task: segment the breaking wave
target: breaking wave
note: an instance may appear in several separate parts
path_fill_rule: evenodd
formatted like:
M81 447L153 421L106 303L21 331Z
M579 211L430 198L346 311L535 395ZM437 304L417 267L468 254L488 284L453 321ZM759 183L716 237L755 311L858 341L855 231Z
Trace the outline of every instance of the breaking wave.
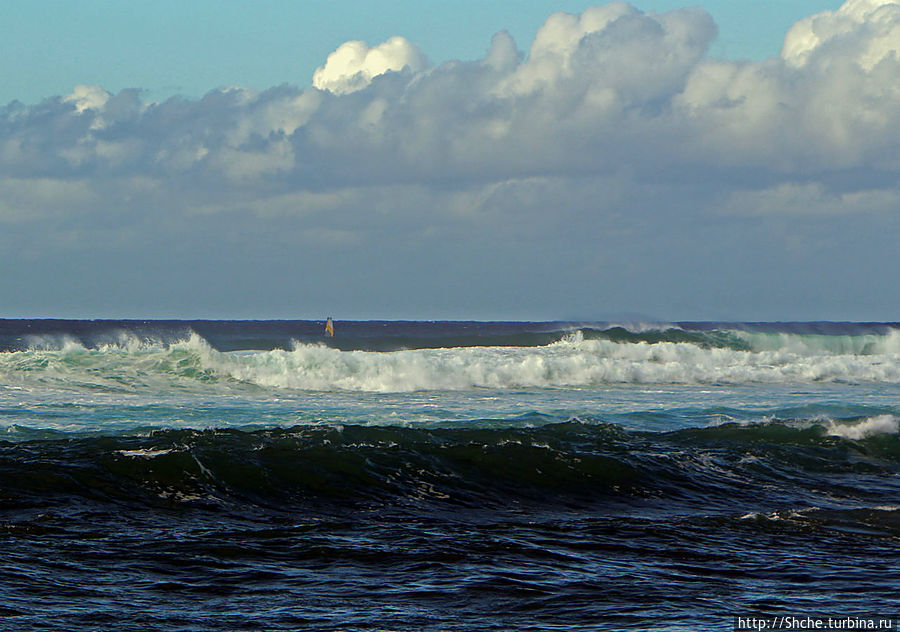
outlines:
M842 437L846 439L859 440L878 435L895 435L900 433L900 420L891 415L885 414L868 418L852 423L829 421L827 431L829 435Z
M31 339L25 350L0 352L0 379L3 384L24 387L45 385L118 391L164 388L241 387L319 391L400 392L425 390L587 388L611 384L726 384L798 382L900 383L900 332L847 336L731 331L694 332L673 329L633 332L623 329L609 329L599 336L595 330L575 330L541 346L468 346L406 349L390 351L343 350L317 343L294 341L290 349L220 351L195 332L173 342L150 340L123 333L115 340L90 347L71 337Z

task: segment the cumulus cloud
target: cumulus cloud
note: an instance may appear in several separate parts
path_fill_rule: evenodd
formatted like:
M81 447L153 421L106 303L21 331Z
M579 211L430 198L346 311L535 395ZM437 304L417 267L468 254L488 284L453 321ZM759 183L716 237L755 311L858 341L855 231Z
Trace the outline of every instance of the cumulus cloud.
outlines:
M891 54L896 56L900 50L900 4L893 0L849 0L836 11L825 11L801 20L788 31L780 56L792 67L803 67L818 55L839 56L846 61L855 62L866 71L870 71L880 62Z
M521 56L511 35L506 31L502 31L497 33L492 37L490 46L483 63L498 72L507 72L515 68L521 60Z
M420 49L404 37L395 36L383 43L371 48L363 41L351 41L343 44L327 58L325 65L317 69L313 76L313 86L338 94L346 94L360 90L367 86L373 78L392 71L400 71L406 68L415 73L424 69L427 65L427 61Z
M469 245L478 233L484 261L501 251L523 266L514 250L523 243L557 265L593 261L583 269L601 277L609 265L633 266L635 275L656 273L629 260L620 244L633 243L678 263L697 237L724 245L706 252L705 265L724 267L739 256L741 244L726 237L728 222L751 221L759 244L772 238L762 227L776 218L797 218L796 230L811 218L834 223L838 217L872 217L880 239L900 222L900 4L895 0L848 0L840 9L807 17L788 30L781 53L763 61L712 59L707 52L717 30L709 14L698 8L655 14L618 1L575 14L551 14L523 54L506 31L494 35L482 59L430 65L418 46L399 36L372 47L354 40L338 47L315 72L310 89L284 85L258 92L238 87L215 90L196 100L175 97L161 102L145 102L137 89L111 94L96 86L77 86L71 94L28 106L15 102L0 110L0 224L21 226L71 214L101 222L163 227L173 234L189 234L200 218L221 217L221 231L279 241L300 233L302 243L358 248L367 243L393 244L413 260L416 242L439 252L435 234ZM684 231L687 219L704 229ZM281 227L266 233L266 221ZM540 245L550 235L555 248Z
M900 59L896 51L900 35L900 4L892 0L850 0L836 12L827 11L802 20L788 32L781 57L758 63L704 60L693 69L684 90L673 98L673 103L695 126L690 150L732 165L806 174L859 167L882 170L897 170L896 131L900 122Z
M229 186L313 190L363 184L500 181L510 178L643 171L649 177L684 177L685 172L765 170L775 178L822 177L834 170L867 169L889 174L899 167L896 147L900 118L900 62L896 50L900 25L900 4L886 0L849 0L840 10L813 15L794 26L787 35L782 55L758 63L710 59L705 51L717 32L711 17L699 8L646 14L621 1L589 9L578 15L558 13L547 18L524 57L506 32L496 34L483 60L445 63L432 69L418 47L400 36L373 47L357 41L342 44L313 75L314 90L282 86L259 93L241 88L219 89L196 101L175 98L159 103L143 103L135 90L112 95L98 87L78 86L71 95L30 107L7 107L0 156L6 168L22 176L106 176L111 174L198 178L203 187L218 176Z
M64 103L72 103L79 114L87 110L99 110L103 108L109 100L110 94L98 86L77 85L71 94L62 99Z

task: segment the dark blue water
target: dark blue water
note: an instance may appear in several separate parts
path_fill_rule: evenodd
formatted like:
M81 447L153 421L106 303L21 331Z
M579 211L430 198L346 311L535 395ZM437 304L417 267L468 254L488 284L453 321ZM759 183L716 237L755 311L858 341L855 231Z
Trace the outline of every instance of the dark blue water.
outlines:
M336 323L337 337L324 339L320 322L0 321L0 630L730 630L735 614L866 616L897 613L900 556L900 329L891 324L693 324L635 325L564 323Z

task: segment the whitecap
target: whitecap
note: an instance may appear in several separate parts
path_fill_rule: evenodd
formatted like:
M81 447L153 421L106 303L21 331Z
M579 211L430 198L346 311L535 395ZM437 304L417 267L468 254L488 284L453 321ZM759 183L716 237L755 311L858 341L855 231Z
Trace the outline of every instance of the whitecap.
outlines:
M160 455L172 453L173 449L160 449L156 450L150 449L135 449L131 450L117 450L118 453L124 456L142 458L152 458Z
M898 434L900 431L900 420L892 415L886 414L867 418L859 422L851 423L847 423L832 421L828 423L827 432L829 435L842 437L846 439L857 440L863 439L877 435L888 434Z

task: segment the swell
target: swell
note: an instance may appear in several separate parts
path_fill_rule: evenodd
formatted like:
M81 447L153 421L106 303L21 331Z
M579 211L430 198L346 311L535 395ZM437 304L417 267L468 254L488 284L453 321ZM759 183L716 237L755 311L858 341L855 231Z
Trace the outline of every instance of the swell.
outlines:
M218 351L269 350L289 350L298 342L305 344L319 344L346 351L356 350L382 352L410 349L428 349L450 347L496 346L542 346L558 340L577 328L573 325L562 323L388 321L354 321L337 323L338 336L331 338L323 337L325 321L135 321L0 320L0 351L57 350L73 344L92 349L115 345L154 344L167 345L184 340L196 333Z
M881 506L899 494L900 444L896 416L805 422L775 421L751 425L732 424L662 433L628 431L613 424L572 421L531 428L320 426L252 430L158 430L142 436L101 436L0 443L0 504L8 509L45 508L72 502L152 507L189 507L241 512L252 506L279 510L328 509L347 511L378 508L466 508L471 511L501 507L571 506L678 511L761 511L774 506L800 506L838 509Z
M425 321L359 321L337 322L337 336L328 339L323 336L324 321L70 320L0 320L0 351L57 350L76 344L89 349L140 344L171 345L197 334L217 351L253 351L290 350L296 344L320 344L340 350L386 352L404 350L471 347L528 347L545 346L577 334L588 340L604 340L626 344L688 343L707 349L721 348L742 351L763 351L787 346L812 352L845 353L900 353L897 323L624 323Z

